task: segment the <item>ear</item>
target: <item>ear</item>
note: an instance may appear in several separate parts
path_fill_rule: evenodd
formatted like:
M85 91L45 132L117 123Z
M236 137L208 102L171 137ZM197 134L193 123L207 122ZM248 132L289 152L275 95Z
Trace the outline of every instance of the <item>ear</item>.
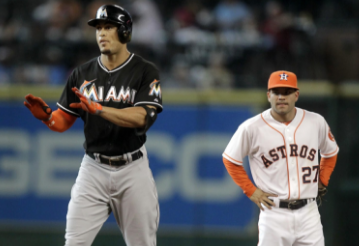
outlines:
M267 93L267 99L269 103L270 101L270 90L268 90Z
M300 94L298 89L295 93L296 98L295 102L297 102L299 98L299 94Z

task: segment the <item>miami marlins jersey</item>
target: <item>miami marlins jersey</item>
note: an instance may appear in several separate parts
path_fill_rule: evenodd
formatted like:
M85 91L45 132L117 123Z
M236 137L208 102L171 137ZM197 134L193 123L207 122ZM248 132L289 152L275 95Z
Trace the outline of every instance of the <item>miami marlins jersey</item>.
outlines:
M266 192L277 194L279 199L298 199L313 198L317 196L319 177L319 158L318 151L320 151L321 156L326 158L331 157L337 154L339 150L338 146L325 120L321 115L298 108L296 108L296 116L288 125L278 122L272 117L269 109L258 115L249 119L240 125L230 141L223 154L223 157L235 164L242 165L244 157L248 156L252 175L256 186Z
M136 136L136 129L121 127L110 122L97 115L93 115L80 109L70 108L70 103L79 102L78 97L72 92L71 88L76 87L88 98L104 106L120 109L137 106L146 105L152 105L156 107L159 114L162 110L162 98L161 93L159 71L153 64L132 53L127 60L120 66L110 71L101 63L100 57L95 58L82 65L75 69L69 77L65 88L57 105L62 110L74 116L79 117L84 121L84 128L85 140L84 147L87 152L94 152L110 156L120 155L126 153L139 149L146 141L146 135Z

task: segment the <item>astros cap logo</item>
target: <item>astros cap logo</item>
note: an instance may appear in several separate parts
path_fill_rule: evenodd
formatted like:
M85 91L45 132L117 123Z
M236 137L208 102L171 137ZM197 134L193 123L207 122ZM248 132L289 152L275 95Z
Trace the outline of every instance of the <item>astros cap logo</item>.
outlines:
M271 88L285 87L297 89L299 89L297 86L297 77L294 73L287 71L282 71L277 71L272 73L269 78L268 83L268 90L273 89Z
M289 80L287 79L288 75L283 72L283 74L280 74L280 80Z

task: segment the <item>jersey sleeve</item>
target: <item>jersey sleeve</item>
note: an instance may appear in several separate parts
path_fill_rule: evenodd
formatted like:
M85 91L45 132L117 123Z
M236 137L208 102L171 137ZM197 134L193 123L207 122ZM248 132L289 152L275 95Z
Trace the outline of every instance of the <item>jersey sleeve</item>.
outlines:
M243 125L240 125L235 133L232 137L223 154L222 153L223 158L224 158L238 165L242 165L243 164L243 160L249 153L251 142L250 133L247 128L246 125L242 124Z
M158 113L162 112L163 107L162 106L162 97L160 83L160 78L158 69L153 65L148 64L145 70L139 90L136 95L134 103L134 106L147 105L152 105L156 107Z
M330 129L330 128L324 118L321 118L320 121L319 128L320 126L319 133L319 148L321 156L322 157L327 158L331 157L335 155L339 152L339 148L333 135Z
M60 98L60 99L57 104L58 107L65 112L77 117L80 117L79 109L75 108L71 108L68 106L72 103L76 102L80 102L80 101L76 95L71 89L76 86L77 76L77 70L74 70L71 74L68 79L65 87Z

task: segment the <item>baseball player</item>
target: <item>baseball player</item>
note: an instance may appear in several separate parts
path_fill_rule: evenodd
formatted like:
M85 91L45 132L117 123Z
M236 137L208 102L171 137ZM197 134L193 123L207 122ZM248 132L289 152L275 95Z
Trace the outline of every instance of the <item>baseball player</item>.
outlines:
M268 83L267 95L271 108L256 116L247 120L240 125L230 141L223 154L223 161L229 173L235 182L242 188L244 192L261 210L258 223L259 233L259 246L324 246L324 239L320 215L315 201L318 193L318 189L328 185L329 179L335 166L339 149L327 123L321 115L294 107L299 97L299 90L297 86L297 78L294 73L286 71L276 71L271 74ZM256 186L252 183L243 167L243 159L248 156L251 172ZM318 162L319 149L321 157L320 166Z
M85 137L84 148L86 153L83 158L76 181L71 192L71 199L68 206L65 242L66 246L91 245L96 235L112 211L127 245L132 246L156 246L156 233L159 221L159 207L156 186L150 169L145 146L146 132L156 120L157 114L162 111L162 105L159 72L153 64L127 50L127 43L131 41L132 21L130 14L120 6L114 5L104 5L99 8L95 19L88 21L89 25L96 28L96 37L101 55L76 68L69 77L60 99L57 104L58 108L54 113L43 100L30 94L26 96L25 105L37 119L39 119L53 131L63 132L70 128L79 116L84 122L84 131Z

